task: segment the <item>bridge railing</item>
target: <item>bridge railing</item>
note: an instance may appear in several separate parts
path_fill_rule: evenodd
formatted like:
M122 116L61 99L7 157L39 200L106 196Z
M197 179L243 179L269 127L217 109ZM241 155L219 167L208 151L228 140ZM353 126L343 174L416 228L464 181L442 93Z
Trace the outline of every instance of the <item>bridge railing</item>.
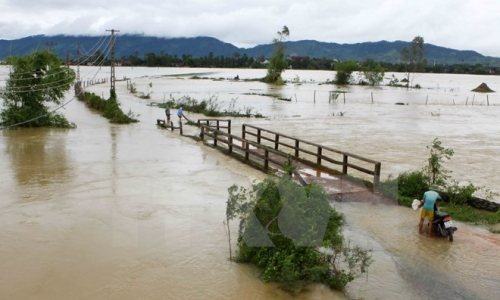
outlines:
M243 138L236 136L224 131L218 130L212 126L200 123L200 137L202 141L206 141L207 136L212 139L214 147L221 146L225 146L231 155L235 150L239 150L246 162L256 161L256 158L262 161L261 167L266 171L269 170L269 164L273 163L280 167L281 167L284 161L289 159L289 155L280 151L275 150L261 144L243 139Z
M314 165L317 167L340 172L346 176L351 170L355 170L372 177L374 187L377 187L380 181L381 163L377 161L354 154L300 139L284 134L265 129L260 127L247 124L242 124L242 140L249 142L252 140L256 144L268 147L277 151L289 153L297 160L306 163ZM342 170L337 170L340 165Z
M216 130L220 130L224 131L224 130L229 134L231 134L231 120L227 119L226 120L220 119L198 119L197 123L200 127L202 124L211 128L215 128Z

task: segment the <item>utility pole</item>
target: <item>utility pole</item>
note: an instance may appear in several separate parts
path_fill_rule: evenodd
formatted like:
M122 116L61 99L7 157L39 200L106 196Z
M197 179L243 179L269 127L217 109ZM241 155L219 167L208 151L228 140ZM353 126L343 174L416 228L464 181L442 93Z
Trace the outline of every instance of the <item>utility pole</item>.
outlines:
M117 32L119 32L119 30L116 30L112 29L110 30L105 30L111 32L111 42L110 40L111 46L111 77L110 75L111 88L112 92L115 92L115 37L114 33Z
M80 44L78 44L77 47L77 63L76 61L77 65L77 82L80 82L80 67L79 69L80 63Z

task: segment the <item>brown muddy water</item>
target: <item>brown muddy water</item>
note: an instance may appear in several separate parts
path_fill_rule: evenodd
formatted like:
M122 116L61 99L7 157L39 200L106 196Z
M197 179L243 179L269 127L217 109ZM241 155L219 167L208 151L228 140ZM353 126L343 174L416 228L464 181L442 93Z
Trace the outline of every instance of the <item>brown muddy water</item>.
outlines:
M499 142L495 134L498 107L493 105L462 106L445 104L424 105L426 93L450 96L442 88L411 94L386 91L388 100L371 105L370 90L358 90L368 98L354 99L355 91L347 95L353 102L329 104L326 100L327 87L316 84L328 75L308 72L298 73L306 82L301 85L290 85L279 91L283 96L297 97L298 102L285 102L260 96L245 95L251 91L263 94L268 88L258 83L179 79L162 76L186 69L117 69L117 77L127 76L145 92L152 81L152 100L142 100L127 92L125 82L117 82L117 91L124 110L139 114L140 123L123 126L112 125L78 101L72 101L61 110L78 128L70 130L38 129L0 130L0 299L293 299L275 285L262 283L252 267L230 262L226 235L223 225L227 188L232 184L249 186L253 180L263 179L265 175L189 138L155 127L156 118L163 118L163 111L147 102L161 102L171 94L177 97L186 94L206 99L220 90L219 99L227 104L233 98L240 107L250 106L266 115L267 119L238 119L233 121L233 132L237 134L241 124L247 122L364 155L382 162L382 170L397 172L420 164L426 157L425 146L438 134L456 153L455 174L487 173L477 178L494 187ZM295 299L497 299L500 292L500 237L482 228L455 222L458 228L454 243L417 234L418 213L410 209L368 201L331 204L346 215L346 235L354 243L373 250L374 263L367 273L349 285L345 294L332 291L321 285L312 285ZM406 96L417 98L421 105L397 107L389 102ZM87 89L107 97L109 86L95 85ZM254 70L245 73L239 70L239 78L258 77ZM230 77L235 70L221 70L215 77ZM197 135L197 128L185 126L185 135ZM214 70L187 70L206 75ZM430 113L440 109L440 117L430 117ZM343 117L331 115L339 111L348 111ZM445 82L461 81L453 77L441 80ZM186 112L192 120L203 117ZM465 92L459 92L458 97L465 98ZM311 97L316 89L316 101Z

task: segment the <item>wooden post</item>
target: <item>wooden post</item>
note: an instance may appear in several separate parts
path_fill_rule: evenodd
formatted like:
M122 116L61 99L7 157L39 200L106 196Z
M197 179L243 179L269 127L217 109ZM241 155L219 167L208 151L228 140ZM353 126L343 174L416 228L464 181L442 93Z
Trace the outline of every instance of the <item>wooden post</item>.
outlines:
M269 157L269 153L267 149L265 149L265 154L264 165L264 169L267 170L268 170L269 166L269 162L268 157Z
M299 140L295 140L295 157L297 157L298 159L299 155Z
M257 132L257 143L260 144L261 142L261 129L258 129Z
M279 136L277 133L275 136L275 150L278 150L279 142Z
M245 149L246 149L245 131L246 126L245 125L244 123L242 126L242 148Z
M202 127L200 127L200 137L201 141L204 141L204 128ZM199 121L198 122L199 124Z
M318 147L317 152L317 164L320 165L321 165L321 164L322 158L321 160L322 152L322 148L320 147Z
M228 134L231 134L231 120L228 120Z
M348 156L345 154L343 154L343 169L342 173L345 175L347 175L348 169Z
M182 122L180 121L179 123L180 135L183 135L183 131Z
M381 162L377 162L375 165L373 184L374 188L377 188L380 182Z
M230 135L228 138L228 149L229 153L232 153L233 143L233 137Z
M213 133L214 138L214 142L213 143L215 148L217 145L217 135L218 131L216 129Z
M245 154L245 158L248 162L249 158L249 143L245 141L244 140Z

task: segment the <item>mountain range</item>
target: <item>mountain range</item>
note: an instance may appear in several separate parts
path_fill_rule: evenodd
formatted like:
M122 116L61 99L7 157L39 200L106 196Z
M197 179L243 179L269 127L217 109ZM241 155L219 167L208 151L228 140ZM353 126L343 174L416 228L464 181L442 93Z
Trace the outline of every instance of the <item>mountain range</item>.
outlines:
M167 38L139 35L117 35L115 41L115 58L119 59L124 57L136 55L142 57L145 53L167 54L181 58L182 56L187 55L194 57L216 56L233 57L237 54L241 56L245 55L256 58L261 57L270 58L275 46L271 43L260 45L250 48L240 48L212 37L174 38ZM334 59L342 61L347 60L363 61L369 59L379 62L399 63L401 49L409 46L411 42L399 41L388 41L366 42L351 44L342 44L316 41L312 40L302 40L300 41L285 41L287 55L292 55L304 57ZM77 57L77 47L80 46L80 55L94 53L97 49L109 57L110 36L81 36L59 35L52 36L38 35L12 40L0 40L0 61L11 55L23 56L42 48L51 48L60 58ZM424 48L424 56L429 63L442 64L481 64L487 66L500 67L500 58L483 55L475 51L469 50L458 50L425 43Z

